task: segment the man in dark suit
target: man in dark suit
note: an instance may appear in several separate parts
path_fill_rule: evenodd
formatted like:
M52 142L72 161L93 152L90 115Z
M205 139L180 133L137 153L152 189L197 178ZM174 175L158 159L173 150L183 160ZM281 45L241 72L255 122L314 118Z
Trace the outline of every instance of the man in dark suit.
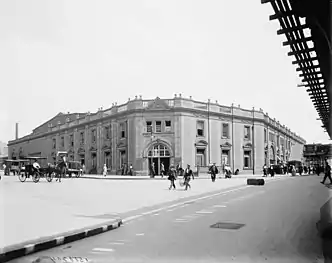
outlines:
M209 171L211 175L212 182L215 182L216 178L216 174L218 174L218 170L214 162L213 164L210 168Z
M189 183L191 178L191 176L194 181L194 176L192 170L191 171L190 166L188 163L187 167L184 172L184 178L185 190L188 190L188 186L190 189L191 187Z

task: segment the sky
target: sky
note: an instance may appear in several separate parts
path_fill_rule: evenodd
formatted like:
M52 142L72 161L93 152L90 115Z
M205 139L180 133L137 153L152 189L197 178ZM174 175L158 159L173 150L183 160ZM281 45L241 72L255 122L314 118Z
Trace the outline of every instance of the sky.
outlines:
M281 45L287 39L283 36L278 36L276 31L280 28L278 21L269 21L269 15L274 14L270 4L261 4L260 0L253 1L243 0L232 1L220 0L108 0L90 1L84 0L58 1L38 0L5 0L0 2L0 83L1 91L0 114L0 141L12 140L15 136L15 123L19 122L19 137L26 136L35 128L60 112L95 112L99 107L108 108L115 102L122 104L140 94L144 99L172 98L177 94L200 101L217 100L220 104L229 106L233 103L247 109L260 108L302 137L309 143L330 143L328 135L323 130L321 122L316 120L318 115L304 87L296 87L301 81L292 62L295 58L286 56L290 49Z

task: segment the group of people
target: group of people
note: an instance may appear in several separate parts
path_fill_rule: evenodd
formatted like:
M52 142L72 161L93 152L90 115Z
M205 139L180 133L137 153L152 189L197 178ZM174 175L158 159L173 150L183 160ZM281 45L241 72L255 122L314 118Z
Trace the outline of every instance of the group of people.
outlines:
M168 181L169 179L171 183L170 184L169 190L171 190L173 187L174 191L176 189L175 182L179 175L183 175L183 184L185 187L184 191L185 190L191 189L190 181L195 179L194 176L194 174L189 164L188 164L186 169L182 169L178 163L176 167L172 166L170 168L168 172Z

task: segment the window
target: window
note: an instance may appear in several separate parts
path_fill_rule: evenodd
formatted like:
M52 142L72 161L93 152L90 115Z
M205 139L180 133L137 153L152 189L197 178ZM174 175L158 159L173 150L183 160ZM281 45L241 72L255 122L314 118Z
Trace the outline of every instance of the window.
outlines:
M229 165L230 163L229 156L229 152L231 151L227 150L222 150L222 162L220 162L224 165Z
M161 132L162 131L161 126L161 121L156 121L156 132Z
M166 132L170 132L171 130L171 121L165 121L165 130Z
M229 124L227 123L223 123L222 126L222 137L227 138L229 138Z
M85 143L84 136L84 132L81 132L80 135L80 144L84 144Z
M110 128L111 127L108 126L104 127L104 133L106 140L109 140L110 138Z
M204 136L204 121L197 121L197 136Z
M53 149L56 149L56 139L53 139Z
M72 133L70 136L70 145L73 146L74 146L74 137Z
M148 133L152 133L152 122L151 121L147 121L146 123L147 131Z
M244 168L251 168L251 151L244 151Z
M62 135L61 140L61 145L63 148L65 143L64 142L64 137Z
M120 123L120 136L121 138L125 138L126 136L125 127L125 123Z
M148 156L151 157L169 157L170 155L170 153L167 147L163 145L158 144L160 145L156 145L148 152Z
M280 139L279 135L277 135L277 145L279 148L279 139Z
M96 142L96 137L97 133L96 135L96 129L93 129L91 132L91 139L92 143Z
M268 130L264 129L264 142L267 142L267 131Z
M249 126L245 126L244 129L244 138L248 140L250 140L250 127Z

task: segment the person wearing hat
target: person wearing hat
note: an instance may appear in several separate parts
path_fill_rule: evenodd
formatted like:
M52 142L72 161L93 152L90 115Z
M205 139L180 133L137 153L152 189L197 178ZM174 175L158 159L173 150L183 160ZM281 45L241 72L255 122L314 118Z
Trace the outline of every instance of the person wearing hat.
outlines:
M194 181L194 176L189 164L187 164L187 167L184 172L184 178L185 190L188 190L188 186L190 189L191 187L189 183L191 178L191 176Z
M175 183L176 177L176 170L174 166L171 166L168 173L168 180L172 181L171 182L169 189L170 190L171 190L173 186L174 191L176 189L175 185L174 181Z
M211 175L212 182L215 182L216 178L216 174L218 174L218 170L216 166L216 163L213 163L209 170L209 171Z

